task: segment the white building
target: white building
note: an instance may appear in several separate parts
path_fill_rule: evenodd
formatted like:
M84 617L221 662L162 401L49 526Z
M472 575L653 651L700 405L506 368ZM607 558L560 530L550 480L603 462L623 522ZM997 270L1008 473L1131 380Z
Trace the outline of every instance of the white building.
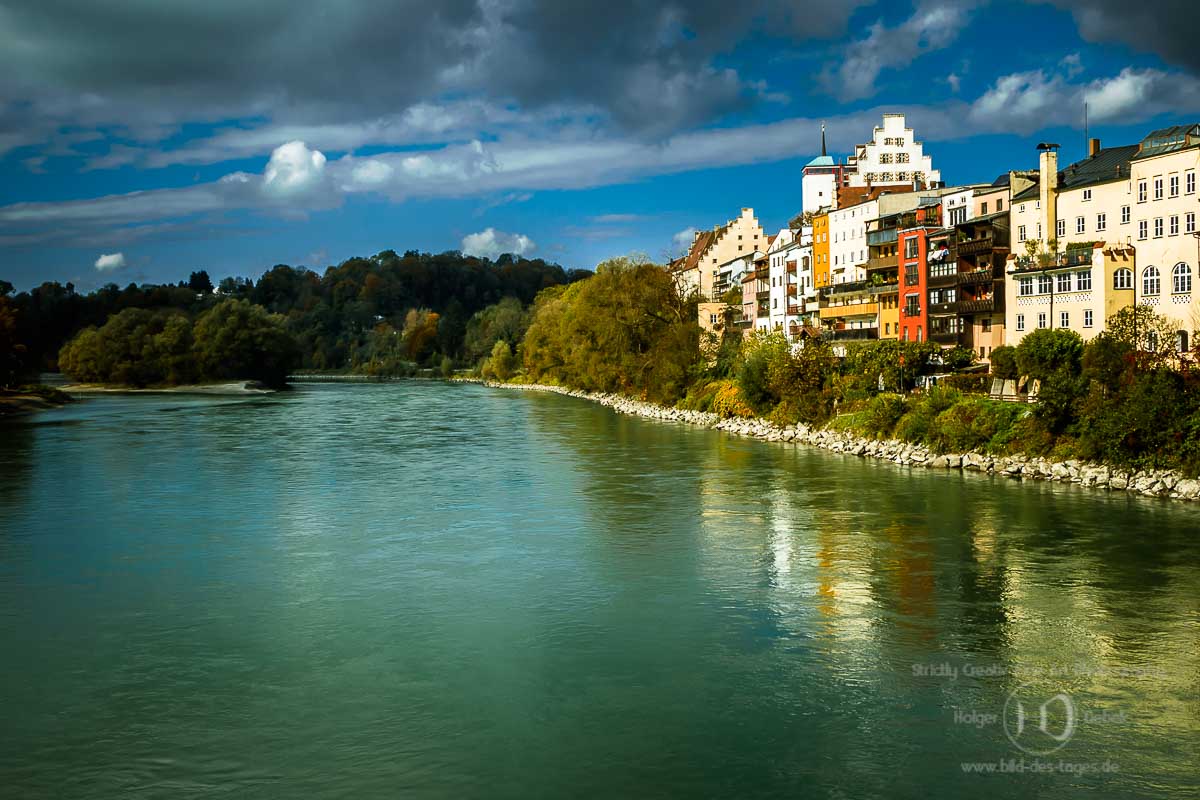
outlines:
M912 128L906 127L904 114L884 114L882 126L875 127L872 141L856 146L854 154L848 161L848 186L902 184L913 185L917 183L926 187L939 185L941 181L940 171L933 169L931 156L925 154L921 143L916 141Z
M879 213L879 200L874 199L829 212L829 243L831 284L838 284L865 280L865 265L868 258L868 249L866 237L867 223L877 218Z
M800 328L811 315L806 307L809 303L816 308L816 294L813 282L812 257L812 228L795 229L785 228L778 233L768 254L770 277L770 315L766 329L781 331L793 340L798 336ZM806 301L806 291L811 294L811 299Z

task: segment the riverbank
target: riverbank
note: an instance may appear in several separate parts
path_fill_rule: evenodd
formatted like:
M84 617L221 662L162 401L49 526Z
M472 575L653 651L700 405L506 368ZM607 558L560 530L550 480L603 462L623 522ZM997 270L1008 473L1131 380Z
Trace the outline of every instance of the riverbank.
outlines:
M991 473L1017 479L1044 480L1071 483L1093 488L1134 492L1140 494L1195 502L1200 500L1200 481L1171 470L1127 470L1107 465L1070 460L1063 462L1017 455L999 457L983 453L935 454L927 447L897 440L879 440L825 428L813 428L803 424L781 427L762 419L727 418L711 413L670 408L613 394L580 391L554 385L483 382L493 388L550 392L595 402L621 413L664 421L685 423L766 441L804 444L834 452L889 461L902 465L935 469L956 469Z
M29 387L23 389L8 391L0 391L0 418L16 416L60 407L72 401L69 395L53 387Z
M60 390L72 394L163 394L240 395L259 395L272 394L278 391L255 381L238 381L232 382L143 388L81 383L63 385Z

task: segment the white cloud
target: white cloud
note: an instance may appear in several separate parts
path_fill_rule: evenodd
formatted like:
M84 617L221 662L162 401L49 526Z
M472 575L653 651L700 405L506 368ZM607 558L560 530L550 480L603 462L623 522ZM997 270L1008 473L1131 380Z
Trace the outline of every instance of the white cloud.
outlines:
M689 227L675 234L672 238L673 251L676 253L682 253L687 251L691 247L698 229L694 227Z
M310 150L303 141L294 140L275 148L263 174L263 190L269 194L278 197L286 197L305 194L319 186L323 180L327 158L319 150Z
M954 73L950 73L946 79L951 91L956 94L960 91L961 85L961 77Z
M94 264L95 269L101 272L109 272L121 269L126 266L126 260L123 253L119 252L110 254L101 254Z
M461 249L464 254L493 260L503 253L510 253L517 256L526 255L536 249L536 244L527 236L520 234L510 234L488 227L483 231L467 235L462 239Z
M874 23L865 38L850 43L838 67L828 67L821 78L831 92L841 100L853 100L873 96L877 91L876 82L882 69L905 67L923 54L948 47L965 26L967 16L975 3L968 0L927 0L916 9L911 17L895 28L886 28L881 20Z
M394 173L394 168L385 162L373 159L369 159L361 162L352 168L351 177L354 183L360 186L372 186L386 183Z

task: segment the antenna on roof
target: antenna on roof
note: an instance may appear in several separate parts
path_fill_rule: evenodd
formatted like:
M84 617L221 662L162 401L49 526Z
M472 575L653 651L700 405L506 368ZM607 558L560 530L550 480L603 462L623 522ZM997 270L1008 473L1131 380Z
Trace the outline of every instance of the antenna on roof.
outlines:
M826 146L825 124L822 120L821 127L821 156L827 156Z

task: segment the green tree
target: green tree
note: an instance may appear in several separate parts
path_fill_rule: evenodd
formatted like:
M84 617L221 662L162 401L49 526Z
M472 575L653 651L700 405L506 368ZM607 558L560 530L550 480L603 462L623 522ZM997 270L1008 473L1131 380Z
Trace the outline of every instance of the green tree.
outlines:
M1125 306L1109 318L1106 323L1106 332L1115 341L1124 345L1136 354L1138 367L1153 368L1170 364L1177 358L1175 326L1148 306Z
M513 376L515 361L510 345L505 340L497 340L494 346L489 361L490 370L497 380L506 381Z
M210 294L213 290L213 284L206 270L202 270L191 272L188 282L188 288L197 293L202 294Z
M1005 345L993 349L990 356L992 374L996 377L1005 380L1012 380L1019 377L1015 347Z
M1016 357L1019 373L1035 379L1044 380L1054 373L1064 369L1069 375L1078 375L1080 368L1080 364L1083 348L1083 341L1077 333L1068 330L1038 329L1027 335L1018 345Z
M207 379L255 379L275 388L285 385L287 377L299 362L296 342L285 328L281 316L270 314L263 308L244 300L228 299L219 303L199 316L194 327L194 354L200 375Z
M26 346L18 340L18 327L16 313L13 305L6 296L7 290L0 294L0 388L7 388L15 383L23 372ZM11 290L11 284L5 285ZM0 290L4 290L4 286L0 286Z

